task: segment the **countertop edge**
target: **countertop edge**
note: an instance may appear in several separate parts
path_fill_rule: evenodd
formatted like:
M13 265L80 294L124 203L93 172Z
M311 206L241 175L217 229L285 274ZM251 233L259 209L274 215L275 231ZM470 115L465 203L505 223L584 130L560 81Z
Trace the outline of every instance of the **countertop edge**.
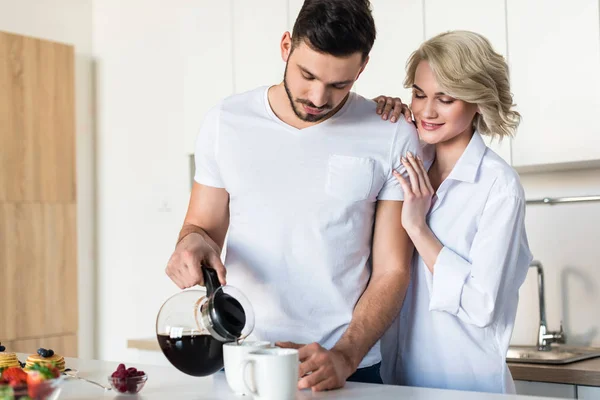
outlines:
M532 364L524 363L508 363L513 379L516 380L575 385L590 386L600 386L600 358L591 359L563 365ZM158 343L155 338L136 338L127 340L127 348L148 351L160 351Z

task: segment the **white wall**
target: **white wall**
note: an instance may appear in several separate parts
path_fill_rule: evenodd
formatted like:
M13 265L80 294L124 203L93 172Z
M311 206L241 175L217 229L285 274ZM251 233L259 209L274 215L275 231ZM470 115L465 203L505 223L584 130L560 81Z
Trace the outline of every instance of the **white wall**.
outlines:
M567 342L576 345L588 345L600 347L600 253L600 202L588 203L553 205L530 205L527 209L526 223L531 247L534 257L542 262L545 268L545 293L547 318L550 330L558 330L562 319L567 336ZM528 198L534 199L546 197L600 195L600 169L562 172L531 174L521 174L521 179ZM537 276L532 268L521 290L521 297L512 342L516 344L535 344L539 319L537 293Z
M162 0L102 0L94 3L94 50L97 71L98 169L98 354L101 359L165 363L161 355L126 349L127 338L153 337L155 316L162 302L177 290L163 272L187 206L190 180L188 158L195 127L203 112L214 100L233 90L248 65L231 65L226 61L239 59L239 49L231 48L227 38L240 36L226 14L237 1L223 2L210 8L211 1ZM600 284L600 271L596 266L600 248L595 242L600 235L600 204L583 205L533 206L528 208L527 223L533 253L546 265L546 299L549 328L556 329L562 317L570 340L576 343L600 345L597 316L593 312L600 304L596 289ZM572 194L600 194L600 170L578 172L523 175L523 182L529 198ZM532 272L521 292L522 299L514 335L514 343L534 343L538 320L535 277ZM274 11L290 14L285 22L290 26L300 1L291 0L289 8L279 7ZM265 74L256 84L276 83L281 76L282 65L272 66L273 82L268 82ZM212 40L208 49L201 44L207 25ZM271 62L279 62L275 48L269 55ZM277 24L282 30L285 16ZM399 83L403 76L391 76ZM205 93L195 87L208 87ZM207 50L215 59L203 55ZM275 0L261 0L262 5ZM272 42L277 46L278 34ZM422 12L415 6L415 14Z
M189 20L188 9L192 3L186 0L166 2L162 0L104 0L94 2L94 49L97 73L98 165L98 312L98 354L101 359L151 362L139 358L137 351L125 349L127 338L153 337L155 318L160 306L167 296L177 291L164 272L186 210L189 193L189 166L184 137L185 77L186 58L197 53L199 48L187 47L183 36Z
M95 327L95 200L95 174L94 113L92 76L93 72L92 57L92 0L0 0L0 30L13 33L75 45L76 112L77 184L78 256L79 274L78 278L79 288L79 354L83 357L92 357L94 353Z

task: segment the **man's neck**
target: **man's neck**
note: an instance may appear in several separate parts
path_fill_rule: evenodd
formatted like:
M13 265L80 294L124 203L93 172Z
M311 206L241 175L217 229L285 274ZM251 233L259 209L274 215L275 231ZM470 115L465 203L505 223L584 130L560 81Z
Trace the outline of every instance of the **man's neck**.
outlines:
M295 113L291 105L284 86L283 82L268 89L268 102L271 109L278 118L285 123L297 129L303 129L317 125L327 120L337 113L344 105L348 98L347 96L328 118L315 122L309 122L301 120Z

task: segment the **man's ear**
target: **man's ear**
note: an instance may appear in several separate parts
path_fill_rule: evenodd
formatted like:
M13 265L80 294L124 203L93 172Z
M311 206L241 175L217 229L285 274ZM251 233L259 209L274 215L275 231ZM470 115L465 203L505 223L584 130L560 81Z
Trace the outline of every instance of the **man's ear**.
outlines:
M292 51L293 44L290 32L286 31L283 35L281 39L280 46L281 56L283 61L287 63Z

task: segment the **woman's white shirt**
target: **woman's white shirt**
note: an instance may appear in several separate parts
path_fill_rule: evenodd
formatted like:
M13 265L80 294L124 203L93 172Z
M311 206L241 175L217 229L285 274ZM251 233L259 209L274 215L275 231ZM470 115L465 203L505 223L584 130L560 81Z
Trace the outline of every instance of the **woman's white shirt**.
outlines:
M411 280L401 312L382 339L382 377L385 383L392 384L504 393L514 393L514 384L505 359L513 329L518 301L518 291L526 276L532 258L524 226L525 208L525 196L517 173L500 157L486 146L479 133L475 132L468 146L449 176L438 188L426 220L430 228L444 246L436 261L433 275L416 252L412 263Z

